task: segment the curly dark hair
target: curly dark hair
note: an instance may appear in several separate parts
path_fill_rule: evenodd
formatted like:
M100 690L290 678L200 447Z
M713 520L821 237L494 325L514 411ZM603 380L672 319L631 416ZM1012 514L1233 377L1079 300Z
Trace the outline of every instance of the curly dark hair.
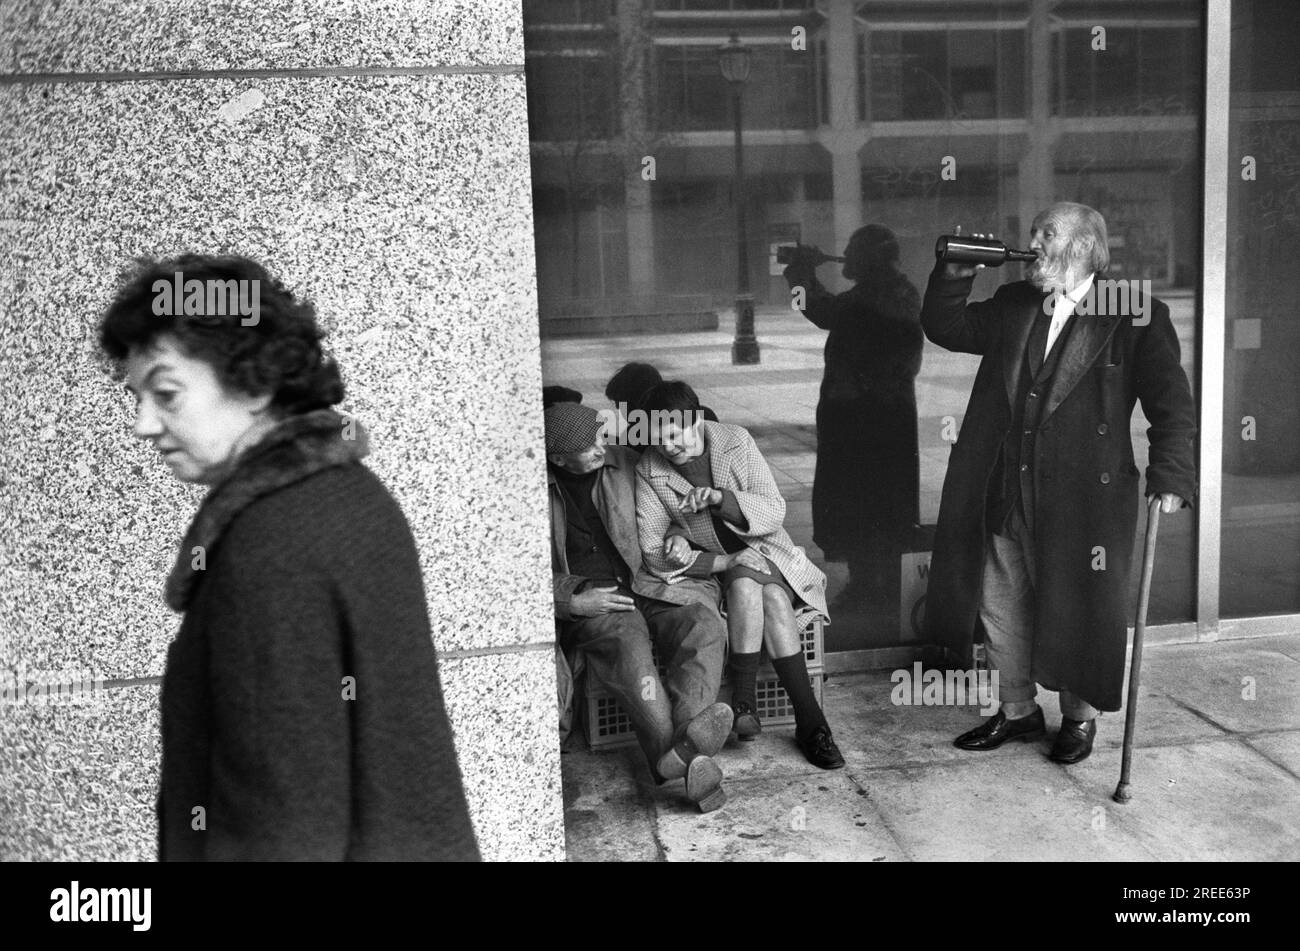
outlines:
M259 263L243 256L188 253L162 260L140 259L123 276L118 291L103 317L99 329L99 346L119 369L132 350L149 348L163 334L172 334L189 356L209 362L224 385L253 395L272 394L272 405L288 415L336 405L343 399L344 387L338 365L321 348L324 333L318 325L312 303L298 299ZM158 314L155 303L165 291L155 290L157 281L171 286L178 273L180 281L229 281L257 281L258 321L245 327L241 314Z

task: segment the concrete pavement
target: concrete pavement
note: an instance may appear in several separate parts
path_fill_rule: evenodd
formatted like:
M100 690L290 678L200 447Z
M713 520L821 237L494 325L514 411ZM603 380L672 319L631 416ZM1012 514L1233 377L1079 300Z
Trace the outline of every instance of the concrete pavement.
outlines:
M1048 738L978 754L955 749L950 740L981 719L975 708L895 706L889 671L832 678L825 687L825 708L848 766L826 773L806 764L793 744L793 727L767 729L755 743L730 745L718 755L731 801L718 811L701 817L683 798L680 781L656 789L637 748L563 755L567 855L571 861L628 860L662 861L1155 860L1298 860L1300 850L1300 633L1206 644L1153 646L1146 651L1133 772L1133 800L1121 807L1110 800L1118 777L1124 714L1103 715L1093 756L1074 767L1058 766L1046 758L1060 716L1054 694L1039 694L1049 723Z

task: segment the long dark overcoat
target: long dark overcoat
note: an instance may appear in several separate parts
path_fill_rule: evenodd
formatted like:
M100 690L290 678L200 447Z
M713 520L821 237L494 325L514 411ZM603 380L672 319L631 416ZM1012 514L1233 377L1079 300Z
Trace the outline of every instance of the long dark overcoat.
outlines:
M816 413L818 445L812 500L814 540L830 560L848 560L901 547L918 520L919 467L915 379L920 369L923 337L917 317L920 304L918 292L902 274L890 267L881 267L846 292L834 296L819 283L810 269L788 267L787 280L806 288L805 318L829 332L825 346L825 369Z
M1196 490L1194 460L1195 408L1167 305L1151 297L1146 317L1107 314L1105 294L1097 294L1092 315L1075 314L1052 382L1039 397L1046 401L1028 463L1032 483L1031 524L1037 563L1035 670L1060 671L1073 692L1101 710L1114 711L1121 707L1129 600L1128 583L1138 514L1139 480L1130 437L1130 418L1138 399L1150 424L1146 494L1174 493L1191 502ZM936 269L927 288L920 319L928 339L949 350L983 355L958 438L952 449L944 485L928 587L926 613L927 640L953 649L968 665L980 599L986 537L984 507L1000 447L1012 424L1012 405L1032 324L1044 301L1043 293L1025 281L1003 285L990 300L967 304L973 279L947 279ZM1051 690L1062 685L1039 680Z

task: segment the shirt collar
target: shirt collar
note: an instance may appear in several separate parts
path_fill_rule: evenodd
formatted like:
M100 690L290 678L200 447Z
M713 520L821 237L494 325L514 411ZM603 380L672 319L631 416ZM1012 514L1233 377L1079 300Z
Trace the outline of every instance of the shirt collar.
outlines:
M1064 296L1069 300L1072 305L1077 305L1082 298L1086 295L1091 288L1094 282L1095 273L1089 273L1088 276L1068 293Z

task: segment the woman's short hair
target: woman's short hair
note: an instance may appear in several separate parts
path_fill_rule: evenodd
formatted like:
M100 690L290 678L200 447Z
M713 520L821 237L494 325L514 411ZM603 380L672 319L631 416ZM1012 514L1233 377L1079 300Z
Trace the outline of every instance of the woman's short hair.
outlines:
M649 414L658 411L675 411L683 414L688 413L701 414L700 402L693 388L683 381L664 381L650 388L642 397L640 408Z
M311 303L296 297L261 265L245 256L185 254L163 260L141 259L126 273L98 328L101 350L119 366L133 350L151 348L163 334L173 335L186 355L209 362L225 386L255 395L272 394L272 405L287 413L300 413L335 405L343 399L344 387L338 367L320 346L324 336ZM245 325L246 315L231 306L199 307L205 313L173 313L170 288L196 280L205 288L225 288L248 288L247 297L256 289L258 305L254 320Z

